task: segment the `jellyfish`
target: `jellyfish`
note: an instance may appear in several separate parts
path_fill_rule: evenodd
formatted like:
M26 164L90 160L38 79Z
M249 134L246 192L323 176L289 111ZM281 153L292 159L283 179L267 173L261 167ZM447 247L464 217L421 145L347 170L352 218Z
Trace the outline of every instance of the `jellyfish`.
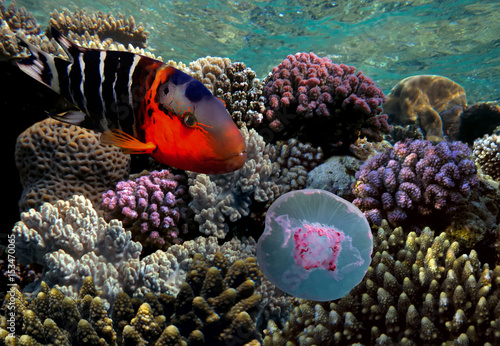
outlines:
M267 211L265 229L257 244L257 260L265 276L281 290L295 297L317 301L327 301L341 298L351 291L363 278L370 264L373 247L372 233L367 219L359 209L349 202L327 191L315 189L306 189L289 192L278 198Z

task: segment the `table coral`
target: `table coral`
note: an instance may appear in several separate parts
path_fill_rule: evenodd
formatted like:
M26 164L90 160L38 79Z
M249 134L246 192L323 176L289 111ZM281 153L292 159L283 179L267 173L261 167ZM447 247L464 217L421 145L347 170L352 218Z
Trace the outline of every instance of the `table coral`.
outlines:
M386 101L383 106L384 112L388 113L391 124L398 124L403 125L414 124L418 124L422 130L426 139L436 142L446 139L453 140L457 140L460 123L460 114L467 105L466 94L462 86L447 78L442 76L432 75L418 75L410 77L404 79L394 86L388 95Z
M378 230L374 239L376 250L370 267L363 281L345 297L335 302L319 303L299 299L286 324L282 329L270 320L263 345L284 345L287 341L303 345L323 344L344 345L350 343L400 345L445 344L495 344L500 342L498 295L500 279L500 267L481 263L475 250L463 254L456 242L450 242L445 233L435 234L427 227L418 235L413 232L405 234L402 228L391 229L385 221Z
M76 34L81 36L88 35L90 36L97 35L101 41L108 39L122 43L126 46L131 45L135 47L145 48L147 45L147 39L149 34L142 23L136 24L133 17L126 18L123 14L117 13L116 18L110 13L105 13L101 11L95 12L88 12L84 10L76 11L72 13L65 8L61 14L55 9L50 15L50 25L66 36L70 33Z
M414 216L449 215L458 210L463 203L480 189L480 183L476 175L476 168L474 162L469 158L470 150L466 144L459 142L441 142L434 146L430 141L422 140L407 141L395 143L394 148L378 155L367 161L356 174L357 181L354 187L354 193L357 198L352 202L363 211L372 224L380 225L383 218L387 218L391 224L401 224L410 220L419 223ZM430 221L430 217L425 220Z
M329 58L321 58L313 53L299 53L289 56L277 66L272 71L264 80L264 95L267 99L266 104L265 122L261 128L268 127L274 132L275 140L285 138L296 138L303 141L310 142L315 146L321 146L324 152L329 154L336 149L345 149L359 137L366 137L377 141L382 139L382 133L387 133L391 130L387 123L387 115L381 115L381 106L385 99L383 92L371 79L353 67L342 64L334 64Z
M65 124L51 119L47 119L32 125L17 138L15 156L16 164L24 190L19 203L21 211L38 207L45 202L55 202L59 199L69 198L75 194L82 194L91 199L96 207L101 201L101 195L117 183L127 177L130 163L130 156L123 154L119 148L100 144L99 135L92 131L76 126Z
M139 177L134 180L122 181L117 184L115 190L110 190L104 193L102 205L107 220L120 219L126 227L132 231L134 239L141 242L144 246L151 245L161 248L170 244L183 233L187 233L186 217L188 212L187 200L187 187L183 184L186 178L180 175L175 175L166 170L154 171Z

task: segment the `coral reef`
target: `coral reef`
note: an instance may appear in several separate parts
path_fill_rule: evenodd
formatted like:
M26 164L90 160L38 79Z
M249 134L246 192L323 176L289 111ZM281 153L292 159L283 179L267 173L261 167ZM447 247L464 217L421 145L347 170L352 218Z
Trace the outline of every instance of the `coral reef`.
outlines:
M500 135L496 134L492 134L490 135L485 135L481 138L474 141L473 148L473 158L476 163L480 168L484 174L490 175L494 180L498 181L500 178Z
M279 164L270 160L266 150L267 146L255 130L243 128L241 131L246 141L247 153L247 161L242 168L230 174L212 175L189 173L189 192L193 199L189 205L195 212L194 220L200 224L199 231L207 235L213 235L219 238L225 238L230 229L226 221L234 222L250 214L250 206L253 202L266 204L270 203L282 193L283 187L280 177L280 169Z
M274 140L293 138L307 142L311 142L313 146L321 146L324 152L329 155L334 151L338 149L346 150L358 137L367 137L371 140L378 141L382 139L382 133L387 133L391 130L387 123L387 116L380 114L385 97L381 89L377 87L371 79L353 67L342 64L334 64L329 58L321 58L313 53L299 53L289 56L277 66L272 71L264 80L264 89L263 93L267 100L266 105L265 121L260 128L269 127L274 133Z
M80 37L88 37L97 36L100 41L112 40L120 43L126 46L130 45L141 48L146 48L147 44L148 33L142 23L136 24L133 17L125 18L123 14L119 13L115 17L110 13L104 13L101 11L89 13L84 10L76 11L72 13L65 8L61 14L55 9L50 15L49 25L54 27L64 35L78 35Z
M16 164L24 190L19 203L21 211L26 211L31 208L37 208L45 202L53 203L60 199L67 199L76 194L81 194L92 200L96 207L101 203L101 195L120 181L127 178L130 164L130 156L123 154L119 148L100 144L99 135L92 131L76 126L66 124L50 119L46 119L31 126L18 137L16 144L15 158Z
M494 132L500 125L500 101L481 102L467 106L464 110L461 116L461 125L459 131L458 138L462 141L472 144L476 139L485 135Z
M132 233L123 228L121 221L114 219L108 223L99 216L89 200L76 195L67 201L59 201L54 205L44 203L38 212L33 209L21 215L21 221L17 223L13 230L16 242L16 256L19 264L39 263L45 266L42 279L58 288L70 297L75 297L85 277L92 277L97 288L103 292L101 296L106 305L111 304L118 293L122 291L132 295L141 297L151 292L177 294L194 255L198 252L211 259L216 252L220 251L226 254L229 259L251 257L255 242L251 239L241 242L234 239L219 246L216 237L200 238L185 242L181 245L172 245L165 251L160 250L139 259L143 248L141 244L132 240Z
M114 190L110 190L103 194L103 201L101 206L104 210L104 215L106 220L118 219L122 221L123 225L132 231L134 240L139 241L145 246L150 245L161 248L169 245L182 233L187 233L188 229L186 218L189 208L186 200L189 195L184 183L188 179L181 175L175 175L166 170L161 171L155 171L132 180L119 182Z
M148 343L158 345L174 344L190 345L201 344L212 345L224 342L239 344L260 339L260 334L254 329L255 317L255 309L262 295L254 293L260 282L261 273L252 257L231 263L220 253L216 253L211 267L201 254L194 257L187 276L177 297L165 294L156 295L149 293L141 299L133 298L123 292L119 293L109 314L91 278L86 276L76 298L65 296L61 291L42 282L40 291L31 301L14 287L8 292L7 299L14 304L15 323L14 330L10 335L6 333L7 316L0 316L0 335L5 344L16 343L70 344L87 345L94 344L105 345L144 345Z
M125 18L121 13L117 13L116 18L110 13L97 12L93 13L82 10L71 13L65 8L61 14L56 9L50 14L49 24L83 47L116 50L129 51L161 60L161 57L156 57L150 52L146 50L148 33L142 23L136 24L133 17ZM23 48L17 44L16 33L22 29L29 42L54 55L66 56L61 47L48 37L45 33L41 32L40 27L33 16L24 7L18 8L14 1L6 8L3 0L0 3L0 37L2 38L0 46L0 59L23 56L25 53Z
M324 163L313 169L308 173L307 184L307 188L326 190L347 200L352 201L355 197L352 188L356 181L354 175L359 169L362 162L358 159L354 157L345 155L347 156L333 156L326 160Z
M421 216L449 215L458 210L461 204L466 202L472 195L480 189L480 182L477 177L475 163L469 158L470 150L466 144L459 142L441 142L434 147L430 141L422 140L407 141L395 143L393 149L377 155L365 163L356 174L357 181L354 187L354 192L357 198L352 202L363 211L372 224L379 225L385 217L392 225L399 225L410 220L417 224L422 222ZM419 216L421 220L415 220L414 216ZM431 217L426 217L425 221L431 221Z
M62 290L70 295L75 295L85 276L91 276L100 290L103 290L103 298L112 300L117 293L125 289L134 292L141 267L139 259L142 249L142 245L131 240L131 233L123 229L120 221L114 219L108 224L100 217L92 206L92 202L82 196L75 195L67 201L60 200L53 205L44 203L38 212L33 209L21 214L21 220L15 226L12 232L16 240L16 259L21 264L37 263L45 265L43 279L51 285L57 284L66 287Z
M0 0L0 60L10 58L18 55L22 50L19 46L15 35L18 31L22 30L26 36L32 37L40 35L41 32L40 27L37 23L32 13L28 12L24 7L17 7L16 1L11 1L6 8L4 0Z
M417 123L425 135L425 139L436 142L446 139L451 140L457 140L460 124L460 114L467 105L466 94L464 88L446 77L435 75L418 75L410 77L404 79L394 86L391 91L387 96L387 99L383 106L384 111L389 115L390 124L408 125Z
M227 66L224 74L219 77L215 83L214 95L220 98L224 101L229 112L232 116L239 128L244 124L249 127L254 127L261 123L263 118L263 114L265 110L263 92L263 86L260 80L256 76L254 71L241 62L235 62Z
M228 58L211 57L207 57L198 59L190 63L188 68L182 69L187 73L199 80L217 97L223 100L229 113L231 114L238 127L245 125L250 127L258 125L262 120L265 108L264 104L263 87L260 79L256 78L256 73L242 62L233 62Z
M499 311L500 266L491 267L486 263L482 265L475 250L468 253L461 253L458 243L449 241L445 233L436 235L427 227L418 235L412 231L406 237L401 228L391 229L385 221L377 231L374 241L376 250L370 267L363 281L345 297L335 302L319 303L298 299L285 326L281 329L270 320L263 345L284 345L287 341L303 345L382 344L386 345L461 344L495 344L500 342Z
M227 67L231 65L231 61L229 58L225 58L206 56L208 57L201 58L189 63L188 69L185 69L184 72L189 74L193 77L200 80L213 94L217 88L216 82L225 74Z

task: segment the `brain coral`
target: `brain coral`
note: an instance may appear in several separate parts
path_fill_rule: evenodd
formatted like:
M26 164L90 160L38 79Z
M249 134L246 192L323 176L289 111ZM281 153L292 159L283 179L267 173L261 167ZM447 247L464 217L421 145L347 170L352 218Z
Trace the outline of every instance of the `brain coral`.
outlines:
M171 174L167 169L160 171L155 171L132 180L119 182L114 190L110 190L103 194L102 206L107 220L118 219L122 221L124 225L132 231L135 239L145 245L151 244L155 247L161 247L168 245L182 233L187 233L186 214L189 210L186 199L189 195L186 186L181 184L187 179L180 175Z
M394 148L378 155L367 161L356 174L357 181L354 187L354 192L357 198L352 202L363 211L371 223L379 225L383 218L387 218L391 224L400 224L415 216L436 215L440 213L451 214L475 192L479 191L480 183L476 175L476 168L474 162L469 158L470 150L466 144L459 142L441 142L434 146L430 141L422 140L407 141L395 143Z
M25 211L31 208L37 208L45 202L55 202L59 199L67 199L76 194L81 194L91 199L96 206L100 204L102 194L114 186L118 182L127 178L130 162L130 156L123 154L119 148L101 144L97 133L83 128L66 124L51 119L47 119L31 126L18 137L16 145L15 158L16 164L24 190L19 202L20 210Z
M280 329L272 320L268 325L263 345L274 345L297 344L304 345L446 345L494 345L500 343L500 326L498 322L500 315L500 267L481 263L475 250L465 253L461 252L457 242L451 242L444 233L436 235L427 227L418 235L413 232L406 235L400 227L392 230L385 221L374 236L374 253L372 262L363 281L346 296L335 302L318 303L299 299L284 327Z
M461 112L467 104L465 91L462 86L443 76L431 75L418 75L410 77L404 79L394 86L388 95L386 101L383 106L384 111L389 115L391 124L399 124L403 125L414 124L418 124L424 133L425 138L434 142L440 141L446 138L450 140L456 140L458 135L460 123L459 117Z
M264 90L263 95L267 98L266 106L265 121L261 127L261 131L268 126L274 133L268 135L276 139L296 138L303 141L310 142L315 146L320 146L327 153L339 148L344 150L359 137L366 136L373 140L381 140L381 134L390 132L386 115L381 115L381 106L385 99L383 92L371 79L353 67L342 64L334 64L329 58L321 58L313 53L299 53L289 56L277 66L272 71L264 80Z

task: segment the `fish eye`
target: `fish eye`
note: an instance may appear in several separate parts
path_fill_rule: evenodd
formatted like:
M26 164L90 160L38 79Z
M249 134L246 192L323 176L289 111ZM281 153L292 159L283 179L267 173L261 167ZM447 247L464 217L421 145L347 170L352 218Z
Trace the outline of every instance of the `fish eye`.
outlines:
M196 125L197 121L195 116L193 113L189 113L189 112L184 114L183 119L184 124L189 127L193 127Z

